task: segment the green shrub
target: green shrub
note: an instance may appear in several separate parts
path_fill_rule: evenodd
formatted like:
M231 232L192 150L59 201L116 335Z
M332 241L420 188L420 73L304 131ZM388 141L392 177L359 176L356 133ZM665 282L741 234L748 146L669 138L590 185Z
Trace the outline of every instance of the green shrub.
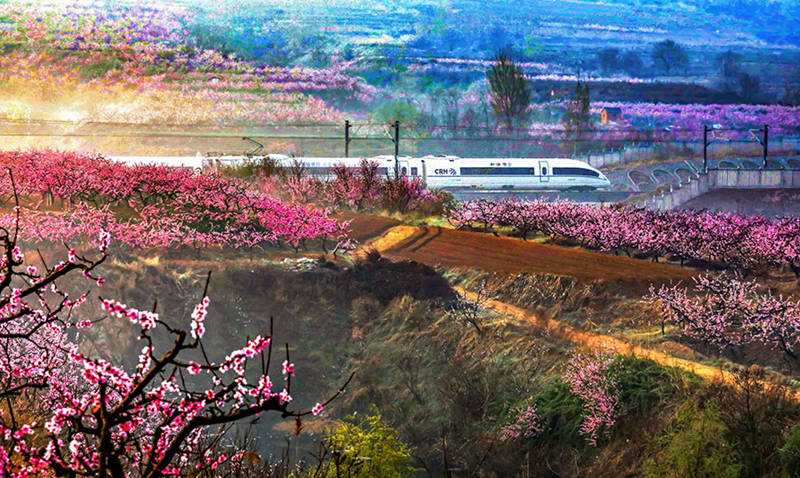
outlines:
M649 359L642 359L631 356L618 355L613 361L608 373L616 381L622 413L633 419L639 418L652 407L676 393L685 379L681 372L661 365ZM567 444L577 448L584 446L585 440L580 436L579 431L585 410L581 400L573 393L568 384L561 379L556 379L535 397L535 404L544 432L543 436L561 444Z
M344 476L355 478L397 478L411 476L416 470L410 465L411 456L407 445L396 437L396 431L383 421L377 407L372 406L371 414L356 422L355 414L347 421L340 423L327 440L332 453L332 458L323 464L322 474L317 476L333 477Z
M87 79L94 79L102 77L109 71L121 68L124 62L122 58L112 55L98 62L85 66L81 70L81 75Z
M720 418L719 411L711 405L701 408L692 401L678 409L673 423L659 436L654 439L651 445L655 452L643 465L642 476L646 478L734 478L740 476L741 465L735 448L726 438L727 428Z
M780 456L776 452L785 441L785 430L797 421L800 410L792 399L790 390L785 387L765 386L766 376L762 368L753 367L746 369L734 371L732 384L715 384L709 390L708 397L720 412L720 417L728 430L728 435L735 446L742 466L741 474L742 478L759 478L765 476L773 476L781 469Z
M663 366L650 359L638 358L634 356L617 355L609 369L609 373L616 382L623 413L638 415L645 412L658 403L675 395L691 377L687 374L673 368Z
M584 446L585 442L579 433L579 428L583 420L584 407L579 397L574 394L567 383L560 378L552 382L541 392L536 396L534 401L543 429L543 436L561 444L568 444L578 448Z
M779 452L782 464L784 469L790 478L800 478L800 422L791 428L789 436L786 442Z
M381 105L374 109L371 114L371 120L378 122L383 122L387 123L396 120L400 121L404 125L413 124L419 120L421 116L420 112L414 105L402 100L392 102Z

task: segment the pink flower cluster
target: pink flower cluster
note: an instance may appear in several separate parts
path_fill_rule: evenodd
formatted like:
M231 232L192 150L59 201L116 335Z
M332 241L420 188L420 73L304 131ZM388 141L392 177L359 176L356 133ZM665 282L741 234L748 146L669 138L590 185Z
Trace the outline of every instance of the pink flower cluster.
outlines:
M192 320L191 325L191 331L192 337L196 339L203 337L205 330L204 321L207 315L207 308L210 303L210 299L208 297L204 297L200 303L196 305L191 315Z
M183 361L180 356L191 350L201 350L202 326L209 300L205 296L192 315L193 340L187 340L187 333L169 326L154 312L145 312L130 308L114 300L102 300L102 307L110 316L128 319L139 327L139 338L145 343L133 373L105 359L89 357L71 337L68 328L87 321L65 314L85 301L85 296L73 301L56 287L54 280L73 270L84 270L86 276L92 278L91 271L106 258L91 261L70 249L67 254L75 258L41 273L23 263L24 255L9 237L0 235L0 241L12 263L1 264L5 274L25 278L27 285L13 290L6 284L0 297L0 344L6 352L0 356L0 397L15 397L24 392L33 405L28 406L17 398L6 403L18 409L11 421L0 412L0 435L5 439L0 448L0 474L16 478L54 474L92 476L112 468L124 475L190 475L207 470L216 470L223 464L242 457L213 452L201 439L213 426L253 417L265 411L277 411L286 416L318 415L324 406L318 403L308 412L294 412L286 409L291 401L289 377L294 375L294 365L285 360L281 369L286 376L286 387L276 394L264 364L265 352L271 345L271 336L258 336L230 353L223 363ZM159 352L153 344L152 329L163 327L175 340L165 351ZM192 386L177 378L185 372L195 375L205 371L206 385ZM261 363L261 373L252 382L245 373L250 361ZM42 421L26 421L22 408L45 415ZM34 310L26 299L31 296L37 297L43 306ZM54 304L44 292L60 299Z
M657 290L651 288L650 300L658 304L665 320L679 326L682 333L688 337L725 350L744 345L756 344L781 351L796 360L800 343L800 302L767 293L759 293L757 284L732 278L724 274L716 277L702 276L695 280L694 293L690 295L690 290L677 286L663 286Z
M25 198L57 202L70 214L45 213L37 208L25 209L20 226L24 237L40 240L72 240L78 238L99 237L106 248L110 237L132 247L163 247L204 244L237 247L253 247L268 244L284 244L297 248L312 240L344 241L348 225L332 219L326 211L282 201L254 189L244 181L221 176L215 173L158 166L129 166L98 157L91 157L79 154L42 151L0 153L0 164L12 170L19 193ZM121 220L114 211L131 208L135 213L132 218ZM0 180L0 194L10 194L11 186L7 176ZM0 225L8 227L16 220L13 214L0 215Z
M140 325L144 330L148 330L154 327L159 320L158 314L154 312L142 311L136 309L130 308L116 301L107 299L102 301L102 308L107 311L112 315L118 317L125 317L132 323Z
M772 220L757 216L746 217L722 213L683 211L671 211L663 212L621 204L599 206L563 201L523 201L512 199L497 202L479 199L458 204L449 214L450 222L460 228L476 228L487 231L496 226L511 227L522 239L536 232L571 239L588 248L611 252L637 253L654 258L664 257L711 262L741 270L749 270L788 265L800 274L800 218L784 218Z
M609 356L597 355L575 355L568 364L565 377L573 393L580 398L584 405L585 412L579 431L592 446L597 446L597 441L601 436L609 434L611 428L617 422L619 399L615 381L609 377L608 370L613 358Z
M530 439L539 436L543 430L540 422L540 418L534 406L530 405L523 410L515 410L517 416L515 421L502 427L500 439L504 441L513 441L521 439Z

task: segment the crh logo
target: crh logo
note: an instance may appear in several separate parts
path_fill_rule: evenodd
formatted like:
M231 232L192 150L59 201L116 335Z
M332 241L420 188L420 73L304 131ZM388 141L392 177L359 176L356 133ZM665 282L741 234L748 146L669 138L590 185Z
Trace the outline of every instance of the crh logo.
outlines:
M453 168L449 168L451 169L436 169L435 168L434 173L438 175L457 175L457 171Z

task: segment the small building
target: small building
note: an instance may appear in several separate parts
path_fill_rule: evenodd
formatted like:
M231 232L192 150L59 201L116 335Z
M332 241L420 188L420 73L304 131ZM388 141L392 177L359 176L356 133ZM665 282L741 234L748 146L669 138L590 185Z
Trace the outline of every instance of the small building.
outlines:
M550 101L558 102L565 101L569 100L571 98L572 92L565 90L560 90L552 89L550 92Z
M611 107L601 108L600 119L601 124L606 124L610 121L618 121L622 119L622 112L621 108Z

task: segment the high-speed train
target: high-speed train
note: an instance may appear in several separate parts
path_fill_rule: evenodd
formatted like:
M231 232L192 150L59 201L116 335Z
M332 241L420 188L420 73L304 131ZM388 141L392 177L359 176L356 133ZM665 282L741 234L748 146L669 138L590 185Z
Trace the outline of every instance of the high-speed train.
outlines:
M610 183L606 176L596 169L582 161L562 158L461 158L453 156L398 157L396 163L394 157L389 155L366 158L378 164L378 172L383 175L394 177L396 167L400 174L420 178L429 188L523 189L591 190L610 187ZM268 155L278 164L288 167L293 165L300 166L310 175L328 177L332 166L339 164L354 168L360 165L362 158L337 158L311 157L293 158L282 155Z
M399 173L420 179L430 188L508 189L591 190L610 187L610 183L606 176L585 162L562 158L461 158L454 156L429 156L419 157L399 156L396 163L394 156L385 155L365 158L378 164L378 174L394 177L396 166ZM110 159L131 164L162 164L178 167L200 168L205 167L240 165L249 161L258 161L267 157L284 167L300 166L307 174L325 179L332 178L331 168L339 163L351 168L359 167L363 158L327 157L291 157L276 153L263 156L232 156L194 157L114 157Z

